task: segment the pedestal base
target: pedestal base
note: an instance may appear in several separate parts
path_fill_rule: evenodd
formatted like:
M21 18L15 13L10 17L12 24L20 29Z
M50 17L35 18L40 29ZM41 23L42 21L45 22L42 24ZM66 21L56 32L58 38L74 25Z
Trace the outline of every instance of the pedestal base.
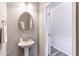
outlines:
M29 56L29 48L24 48L24 56Z

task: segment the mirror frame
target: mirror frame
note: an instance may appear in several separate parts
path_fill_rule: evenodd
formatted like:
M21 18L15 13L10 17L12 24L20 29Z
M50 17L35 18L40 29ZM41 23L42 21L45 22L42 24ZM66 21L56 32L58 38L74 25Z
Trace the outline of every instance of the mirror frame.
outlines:
M22 15L19 16L18 24L18 27L21 32L29 32L33 27L33 19L32 15L28 12L24 12L20 14ZM32 22L32 27L28 29L30 30L23 30L21 26L20 27L21 24L20 23L21 19L20 19L23 14L26 14L24 13L28 13L32 19L30 19Z

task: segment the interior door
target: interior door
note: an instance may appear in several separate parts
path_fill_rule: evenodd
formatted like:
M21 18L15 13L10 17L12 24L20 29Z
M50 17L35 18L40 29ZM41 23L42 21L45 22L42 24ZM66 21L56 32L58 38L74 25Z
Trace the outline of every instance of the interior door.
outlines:
M50 9L48 9L47 14L47 34L48 46L48 55L52 54L51 53L51 46L52 40L51 42L52 36L52 21L51 16Z

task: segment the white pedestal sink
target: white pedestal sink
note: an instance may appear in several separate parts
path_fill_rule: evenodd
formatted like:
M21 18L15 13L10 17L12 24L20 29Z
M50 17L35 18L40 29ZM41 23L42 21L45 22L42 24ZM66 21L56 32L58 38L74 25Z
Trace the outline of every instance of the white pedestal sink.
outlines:
M18 46L24 49L24 55L27 56L28 56L29 52L29 48L33 46L32 45L36 42L32 40L27 40L29 41L20 41L18 44Z

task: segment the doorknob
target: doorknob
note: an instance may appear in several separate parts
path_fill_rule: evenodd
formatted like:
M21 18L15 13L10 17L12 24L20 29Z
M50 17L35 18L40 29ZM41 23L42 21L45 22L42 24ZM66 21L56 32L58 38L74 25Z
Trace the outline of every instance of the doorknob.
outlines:
M48 36L52 36L53 35L53 31L52 33L48 33Z

